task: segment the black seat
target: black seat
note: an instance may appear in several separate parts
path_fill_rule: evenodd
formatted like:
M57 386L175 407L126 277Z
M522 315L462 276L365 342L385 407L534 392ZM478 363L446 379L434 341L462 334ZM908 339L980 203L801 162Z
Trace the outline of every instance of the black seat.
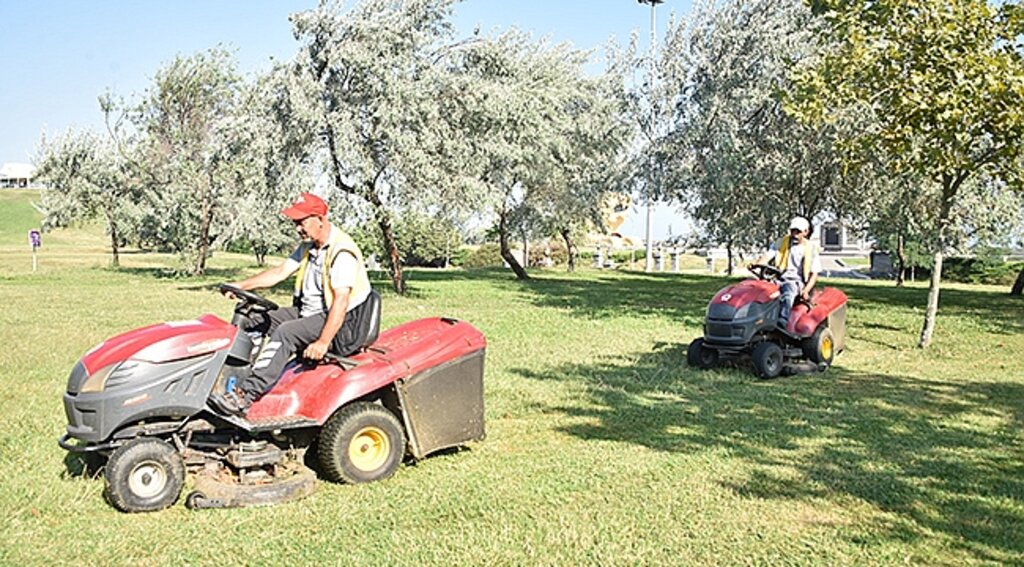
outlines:
M377 291L371 291L365 302L350 312L349 316L357 316L354 332L349 340L345 340L345 327L340 331L325 358L329 361L336 363L347 369L358 365L358 363L348 357L361 351L373 344L378 337L380 328L381 299Z
M371 290L359 314L360 318L358 325L358 332L357 336L363 340L358 341L358 349L361 350L371 345L377 340L380 329L381 305L381 298L375 290Z

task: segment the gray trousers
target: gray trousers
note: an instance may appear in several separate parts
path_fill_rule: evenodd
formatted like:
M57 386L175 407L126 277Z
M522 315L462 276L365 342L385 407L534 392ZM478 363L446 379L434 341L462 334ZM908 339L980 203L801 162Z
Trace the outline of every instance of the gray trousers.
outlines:
M241 324L245 331L256 331L269 336L253 364L249 375L243 377L236 385L253 401L272 389L279 380L286 365L296 354L300 354L305 347L319 338L327 318L326 312L304 317L299 317L299 310L293 306L255 315ZM339 356L348 356L360 347L357 330L363 307L370 302L365 302L347 313L341 329L332 341L329 351Z
M781 301L779 319L788 322L791 311L796 299L799 295L803 287L802 281L784 280L780 283Z

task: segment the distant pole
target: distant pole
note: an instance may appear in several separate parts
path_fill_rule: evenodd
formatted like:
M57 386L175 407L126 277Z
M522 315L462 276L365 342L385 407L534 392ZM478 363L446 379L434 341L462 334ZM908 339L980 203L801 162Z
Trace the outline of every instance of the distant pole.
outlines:
M41 244L41 235L39 231L34 229L28 231L28 237L30 246L32 250L32 269L33 273L37 271L37 251Z
M655 121L656 113L654 107L654 90L656 74L657 42L656 19L656 6L665 0L636 0L641 4L648 4L651 8L651 17L650 40L651 50L649 75L650 103L650 110L651 114L649 123L650 133L650 141L653 141L655 134ZM645 272L652 272L654 267L653 256L652 229L653 205L653 198L652 193L654 160L652 148L648 148L648 166L646 174L647 205L646 210L645 245L646 249L645 258Z

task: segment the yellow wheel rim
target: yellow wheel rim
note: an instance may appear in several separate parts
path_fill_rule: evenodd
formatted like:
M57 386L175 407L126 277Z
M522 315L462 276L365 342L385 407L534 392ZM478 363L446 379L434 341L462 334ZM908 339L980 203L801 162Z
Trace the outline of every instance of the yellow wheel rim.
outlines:
M376 427L366 427L357 432L350 443L348 452L351 463L357 468L364 471L373 471L383 466L387 460L390 450L390 441L387 435L380 429Z
M822 341L821 348L821 353L823 361L827 361L831 359L833 352L833 342L831 337L824 337Z

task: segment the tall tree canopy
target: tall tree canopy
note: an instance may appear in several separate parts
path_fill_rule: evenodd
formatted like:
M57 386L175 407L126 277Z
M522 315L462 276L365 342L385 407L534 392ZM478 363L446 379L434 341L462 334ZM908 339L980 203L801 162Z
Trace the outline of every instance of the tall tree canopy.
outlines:
M371 205L381 235L396 292L404 292L401 258L394 232L395 217L401 207L437 201L436 167L445 161L437 159L437 135L430 130L439 126L436 71L443 66L444 56L452 40L450 13L453 0L366 0L349 9L340 2L323 3L320 7L293 16L294 32L302 47L297 63L303 82L301 120L321 135L334 189L362 199Z
M832 122L853 106L871 113L872 127L861 131L848 131L844 146L853 163L865 162L872 153L884 154L892 174L931 179L939 188L933 208L937 211L932 281L919 346L927 347L932 339L938 305L943 255L952 239L952 214L966 180L982 173L1016 188L1021 185L1020 162L1024 132L1024 62L1019 38L1024 30L1024 19L1017 1L994 5L984 0L814 0L812 8L825 17L830 48L815 67L799 72L791 109L810 123Z
M850 180L843 177L841 160L835 150L836 128L830 124L803 125L784 111L781 94L791 89L790 70L813 59L819 51L814 33L815 19L800 0L733 0L718 6L704 5L695 14L682 51L687 72L677 87L678 103L673 132L666 143L674 159L670 176L677 199L687 204L694 218L714 240L741 250L760 247L771 241L792 215L799 214L811 218L825 210L839 212L849 193Z

